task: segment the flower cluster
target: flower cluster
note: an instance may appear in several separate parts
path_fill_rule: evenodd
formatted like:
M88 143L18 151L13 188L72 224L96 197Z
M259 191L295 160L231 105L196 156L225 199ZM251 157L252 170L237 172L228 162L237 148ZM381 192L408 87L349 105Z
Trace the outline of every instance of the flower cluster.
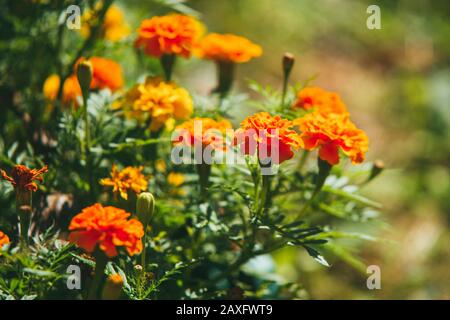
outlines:
M106 12L100 31L101 31L101 35L104 39L112 41L117 41L121 40L130 34L130 27L126 24L122 10L116 5L111 5ZM96 14L101 8L101 6L98 6L95 11L91 10L84 13L82 17L83 22L82 26L80 30L81 34L85 37L89 36L91 32L91 28L94 23L97 23Z
M294 124L298 126L301 132L300 136L306 150L311 150L319 147L319 157L333 166L339 162L339 150L342 150L344 154L348 156L354 164L361 163L364 159L364 155L368 148L368 139L365 133L354 125L350 120L348 114L331 114L325 115L318 112L313 112L295 120Z
M127 116L142 121L150 121L149 129L152 131L158 131L172 119L187 119L191 114L193 110L193 103L188 91L183 88L178 87L172 82L165 82L158 78L147 78L146 83L136 85L128 91L123 100L117 106L122 108Z
M146 191L148 187L148 178L142 173L143 167L127 167L122 170L118 170L116 165L112 165L111 178L107 178L101 179L100 184L106 186L113 187L113 191L116 197L118 193L124 200L128 199L128 189L138 194L141 192Z
M30 169L23 165L15 165L12 169L9 176L4 170L0 170L2 178L11 183L15 189L20 190L25 190L34 192L38 190L38 187L35 181L43 182L43 178L42 175L48 171L48 167L46 165L40 169Z
M114 92L122 87L124 82L121 68L119 64L110 59L99 57L92 57L88 60L91 62L93 71L90 88L94 90L107 88ZM82 91L75 72L64 81L62 92L62 101L64 105L74 104L74 106L78 106L78 97L81 97ZM57 98L58 93L61 83L60 77L54 73L48 77L44 83L43 88L43 94L48 100L53 101ZM76 70L76 68L81 61L85 60L85 58L80 58L76 64L74 70Z
M300 139L296 131L292 129L293 123L287 119L283 119L279 116L272 116L266 112L262 112L252 115L241 122L240 129L236 131L235 143L240 146L241 151L245 154L252 155L258 150L258 159L263 160L270 157L272 164L278 164L283 162L292 158L294 154L292 150L297 150L302 144Z
M110 206L104 207L98 203L84 209L72 219L69 228L71 232L69 236L69 241L77 244L78 246L91 253L95 250L97 246L110 258L118 254L116 247L124 247L130 255L139 254L142 250L142 238L144 235L144 230L141 222L136 219L127 219L132 215L124 210Z
M164 16L157 16L150 19L143 20L138 30L138 36L135 42L135 47L143 47L146 54L151 56L160 57L163 55L179 55L185 57L189 57L194 47L204 32L204 26L198 21L192 17L180 14L173 14Z
M216 61L239 63L243 63L248 61L253 58L261 56L262 52L262 48L258 45L255 44L246 38L231 34L224 34L210 33L204 37L198 45L195 52L199 57Z

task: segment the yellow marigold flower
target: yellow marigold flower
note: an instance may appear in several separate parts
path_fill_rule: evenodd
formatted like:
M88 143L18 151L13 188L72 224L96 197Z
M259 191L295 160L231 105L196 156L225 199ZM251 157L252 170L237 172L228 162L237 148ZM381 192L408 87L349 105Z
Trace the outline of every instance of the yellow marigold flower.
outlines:
M107 178L101 179L100 183L101 185L113 187L113 191L116 197L119 192L122 198L126 200L128 199L128 190L131 190L137 194L141 193L143 191L147 190L148 186L148 178L142 173L143 167L131 167L129 166L120 171L118 170L116 165L112 165L111 178Z
M186 89L178 87L172 82L165 82L158 78L148 78L145 83L136 85L129 90L120 106L124 110L126 115L130 118L134 118L140 121L150 121L150 131L158 131L173 118L178 120L187 118L193 113L193 103L191 97Z
M243 63L262 55L262 49L260 46L255 44L246 38L231 34L224 34L210 33L203 38L197 47L195 52L199 57L216 61L221 61L237 63Z
M165 54L169 55L173 54L182 56L188 58L191 54L192 49L204 32L204 27L199 21L192 17L180 14L169 14L171 15L159 16L143 20L137 32L138 36L135 42L135 47L143 47L146 54L151 56L160 57Z
M175 187L178 187L182 185L185 181L185 177L183 174L174 172L170 172L167 177L167 180L169 184Z
M3 248L1 247L10 243L10 239L9 238L6 234L1 231L0 232L0 249Z
M4 180L8 181L12 184L14 188L20 191L25 190L34 192L38 190L38 186L34 181L44 182L41 175L48 171L48 167L46 164L43 168L39 169L30 169L23 165L16 165L12 168L9 177L4 170L0 170L1 175Z
M54 74L51 74L45 81L43 87L43 93L45 97L49 100L55 100L60 86L60 79L58 75Z
M130 27L126 24L122 10L116 5L111 5L108 9L105 15L103 23L100 30L100 35L105 39L112 41L118 41L124 38L130 34ZM96 18L95 13L92 9L83 14L82 19L83 22L81 27L80 32L84 37L89 37L91 30L91 25L96 22ZM95 11L101 10L101 6L97 6Z
M347 109L345 105L339 96L339 95L333 92L330 92L318 87L307 87L300 90L297 94L297 100L293 103L293 108L301 108L307 110L314 108L319 112L324 114L333 113L346 113Z
M341 114L333 114L325 115L319 112L314 112L308 114L301 118L294 120L295 125L302 131L300 136L303 141L305 150L310 150L319 148L319 157L333 166L339 162L339 149L350 158L353 164L360 163L364 160L364 155L368 150L368 138L364 131L360 130L351 122L347 113Z
M90 253L94 251L97 245L109 258L115 257L118 253L116 247L124 247L131 256L141 252L143 245L141 240L144 235L144 231L142 223L136 219L127 219L132 215L121 209L112 206L104 207L98 203L84 209L72 219L69 228L71 232L69 236L69 241L75 243L80 247Z
M284 161L292 158L294 154L292 149L296 150L303 145L296 131L292 129L293 123L287 119L283 119L279 116L272 116L266 112L260 112L248 117L241 122L241 128L235 132L235 143L240 145L242 153L252 155L258 152L258 158L262 159L266 157L271 158L274 164L278 164ZM271 154L273 148L276 155Z
M232 125L228 120L224 119L217 121L210 118L201 118L197 117L189 120L176 127L177 136L175 144L183 143L187 145L194 145L199 142L204 147L210 145L215 149L226 149L225 136L227 130L232 129Z

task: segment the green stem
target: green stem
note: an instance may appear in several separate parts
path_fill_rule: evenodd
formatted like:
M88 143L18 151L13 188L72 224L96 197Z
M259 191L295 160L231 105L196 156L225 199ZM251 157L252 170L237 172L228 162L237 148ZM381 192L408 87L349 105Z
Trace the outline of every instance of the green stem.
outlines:
M101 284L103 279L104 273L105 268L108 261L108 259L103 252L99 251L99 249L98 248L96 252L94 255L96 260L96 264L94 273L94 277L92 282L90 286L89 292L87 298L89 300L95 300L98 298Z
M203 201L207 200L208 195L208 191L209 179L211 171L211 165L205 163L201 163L196 165L199 178L200 192L200 199Z
M165 54L161 56L160 60L161 66L162 66L166 82L167 81L171 81L173 70L174 65L176 60L176 56L173 54L167 55L169 54Z
M28 245L28 233L30 226L32 210L32 191L28 190L22 190L18 189L16 192L16 209L18 216L19 221L20 237L20 245L24 246Z

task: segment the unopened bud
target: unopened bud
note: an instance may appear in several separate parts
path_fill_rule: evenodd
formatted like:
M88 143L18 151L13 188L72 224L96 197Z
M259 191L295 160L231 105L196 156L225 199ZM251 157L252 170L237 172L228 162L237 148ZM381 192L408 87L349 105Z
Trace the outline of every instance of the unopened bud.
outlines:
M283 56L282 62L283 70L284 74L286 78L290 76L289 75L293 67L295 60L295 59L294 55L288 52L286 52Z
M155 207L155 202L154 198L152 194L148 192L144 192L138 195L136 206L136 213L138 218L141 222L143 225L145 230L153 215Z
M105 300L118 300L122 292L123 286L123 280L121 275L119 274L113 274L108 277L102 291L102 299Z
M93 70L92 64L87 60L82 60L84 61L79 62L77 68L77 75L78 81L82 90L84 96L89 90L92 78Z
M372 166L372 168L368 179L367 182L370 181L380 174L383 170L385 166L383 161L381 160L375 160Z

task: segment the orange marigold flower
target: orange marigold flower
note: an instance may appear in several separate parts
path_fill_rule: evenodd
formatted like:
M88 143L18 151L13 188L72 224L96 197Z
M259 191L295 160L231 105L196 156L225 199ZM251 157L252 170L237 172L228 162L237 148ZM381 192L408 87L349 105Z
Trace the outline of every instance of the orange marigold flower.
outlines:
M177 134L175 140L175 144L183 143L190 146L200 143L204 147L210 145L214 149L226 149L225 137L227 129L232 129L232 125L228 120L224 119L217 121L210 118L201 118L197 117L189 120L176 127Z
M290 120L283 119L279 116L272 116L266 112L260 112L248 117L241 122L241 128L236 131L235 143L240 145L242 153L249 155L253 155L257 150L259 159L267 158L271 158L272 163L278 164L293 157L294 154L292 149L297 149L302 146L301 140L295 130L290 128L294 125Z
M366 134L355 126L350 120L348 114L333 114L325 115L318 112L314 112L308 114L301 118L294 120L295 125L299 126L301 133L300 137L303 139L304 147L308 151L319 147L319 157L333 166L339 162L339 149L350 158L353 164L360 163L364 160L364 155L368 150L368 138Z
M43 182L43 178L44 177L40 176L48 171L48 166L46 165L42 168L38 170L36 169L30 169L23 165L15 165L10 172L9 177L4 170L0 170L2 178L11 183L15 189L32 191L34 192L38 190L38 185L33 181Z
M248 61L253 58L258 57L262 55L262 49L260 46L253 43L246 38L231 34L224 34L210 33L201 40L195 51L198 56L202 58L218 61L221 61L237 63L243 63Z
M199 21L192 17L180 14L169 14L171 15L159 16L143 20L138 30L138 36L135 42L135 47L143 47L146 54L157 57L160 57L165 54L173 54L182 56L188 58L191 54L192 49L204 32L204 27Z
M300 90L297 94L297 100L293 103L293 108L301 108L307 110L314 108L319 112L326 114L331 113L346 113L347 111L345 104L342 101L338 94L333 92L329 92L321 88L317 87L307 87Z
M116 62L110 59L95 56L88 59L91 62L93 70L92 79L90 86L91 89L101 89L108 88L113 92L121 88L124 83L121 66ZM85 58L80 58L75 66L76 71L79 62L85 60Z
M123 100L118 106L123 109L128 118L134 118L140 121L150 121L150 131L158 131L165 125L170 124L170 119L186 119L193 113L193 104L192 99L189 93L186 89L178 87L172 82L165 82L158 78L147 78L145 83L136 85L128 91Z
M9 238L6 234L1 231L0 232L0 249L5 245L10 243L10 239Z
M97 245L108 257L112 258L118 254L117 247L124 247L130 255L139 254L142 250L143 245L141 240L144 235L144 230L141 222L136 219L132 219L126 220L132 215L121 209L110 206L105 207L97 203L84 209L72 219L69 228L71 232L69 236L69 241L75 243L80 247L90 253L94 251Z
M113 191L117 197L118 192L122 198L126 200L128 199L128 190L131 190L137 194L141 193L143 191L147 190L148 184L148 178L142 173L143 167L133 167L129 166L120 171L118 170L116 165L112 165L111 178L105 178L100 180L100 184L105 186L109 186L113 187Z

